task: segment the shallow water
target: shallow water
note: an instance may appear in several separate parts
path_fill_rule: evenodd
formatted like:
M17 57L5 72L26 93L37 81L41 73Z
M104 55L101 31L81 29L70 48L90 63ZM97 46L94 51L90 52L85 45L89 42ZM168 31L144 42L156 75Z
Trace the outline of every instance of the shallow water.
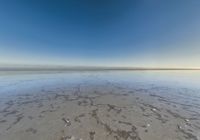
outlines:
M47 86L64 86L67 84L86 82L90 82L95 83L108 81L118 83L130 85L142 85L146 86L154 84L160 86L167 86L189 88L197 90L200 89L200 71L187 71L181 70L183 71L91 71L89 72L85 71L75 72L71 71L67 72L36 72L32 71L24 72L4 72L0 71L0 94L7 94L11 92L11 94L16 94L12 90L16 91L21 90L32 88Z
M4 72L0 71L0 138L7 140L15 139L23 140L27 139L60 140L74 139L99 140L103 139L114 140L127 140L131 139L140 140L174 140L178 139L183 140L187 139L194 140L199 140L200 136L200 71L93 71L43 72ZM67 123L69 118L70 123L68 127Z

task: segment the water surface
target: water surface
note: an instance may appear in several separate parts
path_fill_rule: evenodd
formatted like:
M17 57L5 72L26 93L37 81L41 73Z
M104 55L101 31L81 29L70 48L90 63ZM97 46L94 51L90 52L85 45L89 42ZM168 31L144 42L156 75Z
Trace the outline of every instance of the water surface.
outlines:
M48 140L116 140L186 140L199 140L200 136L200 71L161 71L69 71L65 72L39 71L36 72L32 71L24 72L20 71L0 72L0 139L9 140L33 140L37 139Z

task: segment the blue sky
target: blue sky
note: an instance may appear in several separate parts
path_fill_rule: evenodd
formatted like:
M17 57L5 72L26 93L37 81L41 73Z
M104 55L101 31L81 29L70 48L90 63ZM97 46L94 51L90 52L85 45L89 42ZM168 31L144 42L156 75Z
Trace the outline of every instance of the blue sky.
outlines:
M133 66L156 67L200 67L200 12L200 1L198 0L116 0L26 0L2 0L0 3L0 64L53 64L91 66Z

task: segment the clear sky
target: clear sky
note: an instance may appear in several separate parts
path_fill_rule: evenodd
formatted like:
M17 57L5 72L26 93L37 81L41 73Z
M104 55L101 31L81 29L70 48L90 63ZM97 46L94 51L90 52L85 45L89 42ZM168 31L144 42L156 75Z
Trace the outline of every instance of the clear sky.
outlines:
M0 0L0 64L51 64L91 66L127 66L158 67L200 67L200 0L53 0Z

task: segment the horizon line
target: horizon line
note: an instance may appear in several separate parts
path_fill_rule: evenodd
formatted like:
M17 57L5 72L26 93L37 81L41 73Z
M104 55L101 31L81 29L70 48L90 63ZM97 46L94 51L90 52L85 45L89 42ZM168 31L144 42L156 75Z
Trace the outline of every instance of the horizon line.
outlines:
M90 71L107 70L200 70L200 68L196 67L140 67L122 66L65 66L57 65L53 66L47 65L46 66L42 65L22 65L18 66L0 66L0 71Z

